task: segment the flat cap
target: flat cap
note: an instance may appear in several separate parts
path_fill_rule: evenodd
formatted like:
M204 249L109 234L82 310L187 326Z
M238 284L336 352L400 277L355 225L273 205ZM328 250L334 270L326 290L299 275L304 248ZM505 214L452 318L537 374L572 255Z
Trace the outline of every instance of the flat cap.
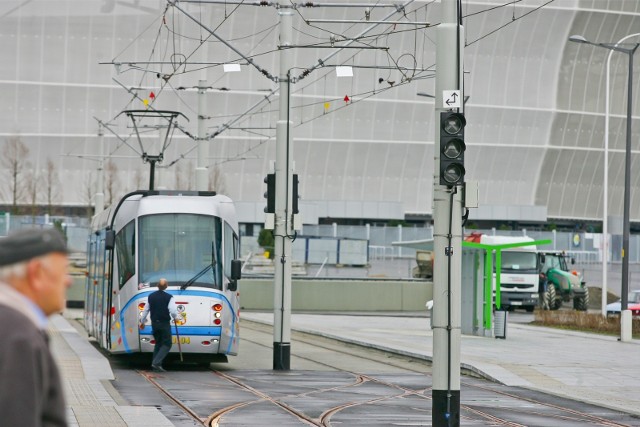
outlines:
M18 231L10 234L4 238L0 238L0 266L10 265L29 260L36 257L48 254L53 252L68 253L67 245L63 236L57 230L53 229L42 230L38 229L27 229Z

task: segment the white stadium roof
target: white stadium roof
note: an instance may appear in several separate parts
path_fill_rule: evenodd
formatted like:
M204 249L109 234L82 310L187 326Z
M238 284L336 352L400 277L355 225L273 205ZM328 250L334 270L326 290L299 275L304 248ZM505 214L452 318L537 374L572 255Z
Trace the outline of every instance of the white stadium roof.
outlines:
M158 176L159 185L170 189L194 187L198 104L196 87L200 79L207 80L206 111L210 153L208 162L215 188L244 205L263 205L264 179L275 157L275 127L278 112L278 84L267 76L279 74L279 14L275 6L255 6L256 2L218 4L141 0L5 0L0 3L0 134L0 152L5 158L0 165L0 203L11 203L10 174L6 153L9 142L18 138L29 150L24 163L22 186L37 172L42 182L49 159L60 179L55 202L68 205L87 204L94 190L99 154L98 119L109 126L104 132L105 152L110 155L110 179L112 197L147 185L147 167L140 158L141 147L123 110L152 108L179 111L187 117L173 134ZM466 115L466 179L479 182L479 203L484 212L511 212L526 218L526 212L540 212L550 218L601 220L603 213L603 181L606 49L567 42L570 35L579 34L595 42L613 42L640 31L640 2L633 0L494 0L463 0ZM416 21L432 23L428 29L405 24L319 23L312 20L365 20L365 7L296 7L293 16L292 75L298 79L291 92L292 150L304 205L315 204L321 214L336 217L330 206L370 206L378 217L431 213L434 160L434 99L416 95L420 92L434 94L435 26L440 20L440 1L385 2L405 8L371 7L370 20ZM614 52L611 67L609 181L609 214L621 216L623 201L627 55ZM635 56L631 220L640 222L640 54ZM142 140L150 154L158 149L157 120L146 120ZM353 77L336 77L337 65L353 66ZM335 47L367 30L366 36L338 52ZM240 64L240 72L224 72L223 63ZM221 40L212 37L188 15L201 22ZM37 199L46 200L43 183ZM255 222L262 220L256 208Z

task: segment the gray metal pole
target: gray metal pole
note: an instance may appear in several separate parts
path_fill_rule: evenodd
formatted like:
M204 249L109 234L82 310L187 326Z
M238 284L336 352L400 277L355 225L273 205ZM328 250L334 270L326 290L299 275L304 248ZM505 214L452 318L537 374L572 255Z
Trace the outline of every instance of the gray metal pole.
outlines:
M628 52L628 65L629 69L628 80L627 119L626 128L625 172L624 197L623 230L623 250L621 304L621 311L628 309L628 296L629 264L629 245L630 223L629 215L630 213L630 180L631 158L631 135L632 113L632 92L633 70L633 51Z
M94 215L98 214L104 210L104 202L105 198L104 191L104 133L102 125L99 122L98 126L99 152L99 161L96 193L94 201Z
M462 80L462 57L463 47L460 43L463 39L462 28L458 25L457 0L442 0L442 20L436 31L436 84L434 158L433 216L434 220L434 287L432 320L433 332L433 384L432 423L433 427L460 426L460 368L461 308L461 262L462 218L461 192L439 185L439 167L440 113L446 110L443 106L443 90L461 90L459 98L464 99ZM445 255L445 249L450 246L453 252L450 256Z
M608 281L607 283L609 246L608 243L608 159L609 135L609 95L611 59L615 49L610 49L607 58L606 72L605 103L605 125L604 148L604 158L603 211L603 246L602 291L602 298L601 303L602 315L606 317L607 295ZM640 36L640 32L626 36L621 39L615 44L616 48L619 44L632 37Z
M632 105L633 63L633 56L638 46L637 44L634 48L627 51L629 64L627 110L625 164L624 208L623 217L623 246L622 273L621 306L621 333L620 340L626 342L632 340L632 329L631 314L628 308L629 276L629 249L630 227L630 186L631 164L631 151Z
M209 142L206 136L206 80L202 79L198 81L198 129L196 175L196 190L201 191L206 191L208 188L208 174L207 163L209 155L208 150L209 146Z
M292 164L292 148L290 143L289 126L290 107L289 102L291 58L291 49L284 48L280 50L279 100L279 118L276 125L276 157L275 168L276 186L274 244L274 262L275 266L274 281L274 327L273 370L290 370L290 350L291 332L290 328L291 308L291 237L293 233L291 220L292 212L291 188ZM284 47L291 45L292 39L292 23L293 11L290 6L283 2L278 10L280 18L280 45Z

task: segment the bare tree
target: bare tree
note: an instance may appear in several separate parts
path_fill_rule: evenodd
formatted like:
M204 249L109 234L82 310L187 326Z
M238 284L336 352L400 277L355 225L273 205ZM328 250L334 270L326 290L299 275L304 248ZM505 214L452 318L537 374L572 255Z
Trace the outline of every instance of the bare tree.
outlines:
M17 214L17 205L21 198L24 190L24 184L21 179L24 172L27 161L29 150L19 137L15 136L7 139L2 154L1 163L9 172L10 178L8 182L11 195L12 207L12 213Z
M46 194L47 213L51 215L52 213L52 208L54 203L57 202L60 196L60 181L58 171L54 162L48 157L46 164L43 177Z
M224 175L221 170L218 166L213 166L209 168L209 183L208 187L209 191L215 191L219 194L223 194L226 192L225 185L225 180Z
M195 189L194 180L195 173L194 172L193 162L189 161L186 166L187 186L187 190L191 190Z
M194 171L193 162L189 161L185 163L186 162L181 161L176 164L175 175L175 189L182 190L192 190L195 188L194 181Z
M148 179L146 175L145 171L144 171L140 169L136 169L134 176L135 186L137 187L133 190L141 190L149 187Z
M183 178L184 172L184 168L182 162L178 162L175 167L175 172L174 170L175 178L175 185L174 189L179 190L183 190L185 181Z
M36 169L30 169L26 174L25 183L26 195L28 199L29 207L29 213L32 217L32 222L36 223L35 222L35 217L38 212L38 207L37 203L38 197L38 190L40 186L40 177Z
M104 165L105 192L105 196L107 205L111 205L114 201L119 191L118 169L116 165L113 161L109 161Z
M90 170L83 181L82 192L82 199L85 204L86 215L90 220L94 211L93 203L93 199L95 195L95 182L93 174Z

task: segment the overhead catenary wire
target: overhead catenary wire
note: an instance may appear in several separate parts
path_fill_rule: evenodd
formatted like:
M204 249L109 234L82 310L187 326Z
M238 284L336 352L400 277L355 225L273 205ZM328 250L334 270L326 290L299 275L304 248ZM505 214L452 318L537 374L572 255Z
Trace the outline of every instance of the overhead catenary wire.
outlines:
M377 41L382 37L387 37L390 35L399 33L407 31L416 31L420 30L426 33L425 29L421 29L401 30L402 31L392 30L395 26L391 26L382 33L371 35L361 34L357 36L353 37L349 37L343 36L346 40L360 40L369 38L373 38L373 41ZM328 72L323 75L310 82L306 85L299 90L303 90L308 87L312 84L326 77ZM356 52L354 55L346 59L341 63L345 64L360 52ZM436 0L432 0L431 2L416 9L424 8L425 9ZM307 70L303 71L303 74L307 74L311 71ZM314 27L327 32L329 30L325 30L319 27ZM401 8L397 8L400 10L404 10L406 5ZM321 65L326 65L321 62L323 60L319 60ZM301 15L300 15L302 20L306 19ZM351 29L355 24L350 27ZM297 91L293 92L296 93Z
M294 82L301 80L315 70L322 66L327 61L339 53L342 49L338 49L325 57L321 59L319 59L317 64L312 67L305 69L298 77L293 79ZM381 24L373 24L359 33L357 37L361 36L366 34ZM385 16L384 21L399 12L397 10L392 12ZM409 0L402 5L402 9L414 2L416 0ZM347 46L353 42L351 41L347 41Z
M266 77L274 81L277 81L277 78L272 75L268 71L257 64L249 57L245 55L236 48L221 37L212 30L199 21L185 10L176 4L178 2L175 0L168 0L169 3L175 8L183 13L187 17L207 31L214 37L218 39L230 49L237 54L247 61L255 68Z
M465 46L470 46L484 39L497 32L519 20L537 11L554 2L556 0L548 0L547 2L540 5L518 17L515 18L510 21L485 34L470 42L465 44Z
M504 7L512 5L515 6L515 3L519 3L525 0L510 0L509 2L495 6L491 7L475 12L464 15L461 17L465 18L473 16L491 11Z
M171 43L173 46L173 52L171 55L172 59L177 53L175 45L175 36L182 36L176 28L174 21L173 27L170 27L166 21L166 15L168 11L168 7L171 5L175 6L175 3L169 2L160 16L162 19L162 24L159 28L152 48L147 63L157 62L167 63L164 61L151 61L151 58L154 56L157 49L160 33L160 29L163 27L167 29L169 34L174 35L173 44L167 37L167 48ZM194 54L197 49L188 54L179 54L181 58L178 61L174 60L171 61L172 68L171 73L166 76L165 83L161 83L161 87L157 92L155 99L150 103L149 108L153 109L153 104L158 97L164 90L167 85L171 88L176 89L168 82L169 78L175 74L179 74L186 71L186 64L188 63L188 59ZM127 90L132 96L126 106L130 106L133 101L138 100L142 101L143 99L136 93L127 89ZM241 121L243 117L250 117L254 113L247 113L236 117L233 122ZM143 80L151 71L148 69L139 68L144 73L140 81L141 85ZM193 136L181 126L179 124L177 127L190 138L193 139ZM267 33L263 41L271 31L277 24L262 31ZM126 139L121 139L121 144L126 144L129 148L133 149ZM155 19L145 30L145 31L153 25L153 22L158 22ZM365 38L375 38L377 35L370 35ZM238 7L246 2L242 1L238 3ZM121 53L125 51L132 44L129 44ZM225 129L224 124L219 131L219 132ZM114 65L117 63L116 58L114 58ZM264 52L256 55L266 54L268 52ZM113 132L111 128L107 126L110 132ZM165 56L169 50L165 49ZM225 20L226 20L230 14L225 16ZM215 28L219 28L222 23L221 23ZM400 11L400 8L396 8L396 11ZM206 41L201 41L200 45ZM119 84L124 87L124 86L114 79ZM208 38L213 34L209 34ZM237 6L232 12L237 9ZM182 99L181 102L185 103ZM182 67L183 71L180 71ZM362 38L364 41L365 37ZM131 137L132 134L128 135Z
M397 34L401 32L412 31L416 31L416 29L411 29L409 30L397 30L391 31L381 34L369 34L365 35L359 39L361 42L365 40L378 39L382 36L392 34ZM262 110L259 112L245 113L243 114L244 118L248 118L253 117L259 114L268 114L270 111L273 112L273 110L268 110L266 111ZM380 89L375 89L372 91L368 91L370 93L364 92L365 99L370 97L372 93L373 94L383 92L389 88L382 88ZM394 55L389 54L388 58L390 59L392 63L398 64L400 60L405 54L400 55L397 59L394 60ZM357 102L353 102L340 107L338 109L334 109L330 112L333 112L339 109L346 108L351 105L355 104ZM263 55L270 53L275 51L276 49L267 52L263 52L256 54L256 56ZM305 106L314 105L312 104L306 103L292 108L301 108ZM390 68L398 69L402 72L403 68L409 68L407 67L395 67L391 66ZM277 24L266 29L262 30L266 32L270 29L275 28ZM186 64L189 60L184 59L180 65ZM423 30L424 37L428 38L427 32ZM404 74L403 77L404 78L410 77L410 75ZM425 78L424 76L420 76L415 79L420 79ZM238 7L240 4L244 4L247 2L239 2ZM513 4L514 2L512 1L505 5ZM238 123L242 123L244 121L239 119ZM162 85L162 91L166 85ZM173 88L173 86L169 84L169 88ZM357 97L362 95L354 94ZM479 40L475 40L473 43L477 42ZM244 36L245 38L252 36ZM234 115L229 115L230 118ZM308 120L303 123L306 123L310 120ZM547 3L547 4L552 2L553 0ZM215 42L214 40L209 42ZM304 88L300 89L304 91ZM176 34L178 36L182 35ZM528 12L530 13L534 11ZM520 17L516 19L520 19ZM315 118L319 118L319 116ZM414 59L415 61L415 54ZM520 2L520 0L517 1ZM414 48L415 51L415 45Z

